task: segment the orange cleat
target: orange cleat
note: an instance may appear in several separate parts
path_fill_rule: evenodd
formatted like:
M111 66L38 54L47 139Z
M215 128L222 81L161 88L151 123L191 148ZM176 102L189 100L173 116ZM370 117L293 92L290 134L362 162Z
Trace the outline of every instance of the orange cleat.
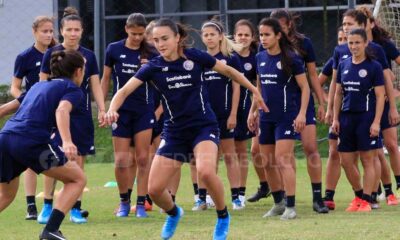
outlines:
M334 210L335 208L335 202L330 200L325 200L323 201L325 206L328 207L329 210Z
M347 207L345 211L348 212L356 212L361 204L362 200L361 198L357 197L355 197L351 202L349 205L349 207Z
M152 206L146 199L145 201L145 210L148 211L152 211ZM135 205L133 206L132 206L130 211L131 213L135 213L136 211L136 205Z
M371 212L372 210L371 206L367 201L363 200L361 200L361 203L357 211L358 212Z
M392 194L388 196L386 200L387 201L387 205L393 206L394 205L398 205L398 201L395 195L393 194Z

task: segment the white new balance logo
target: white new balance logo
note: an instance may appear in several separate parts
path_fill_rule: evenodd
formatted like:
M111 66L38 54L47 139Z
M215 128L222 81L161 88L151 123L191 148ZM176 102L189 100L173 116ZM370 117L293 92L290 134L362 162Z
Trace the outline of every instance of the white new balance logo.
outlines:
M126 55L125 54L121 54L120 57L121 58L126 58Z
M285 131L284 135L290 135L292 133L290 132L292 131L288 130L286 131Z
M208 135L213 138L215 138L217 137L213 134Z
M375 145L376 144L376 140L372 140L374 141L371 141L370 145Z
M168 66L163 68L162 67L162 72L168 72Z
M264 62L260 63L260 66L265 66L265 64L267 63Z

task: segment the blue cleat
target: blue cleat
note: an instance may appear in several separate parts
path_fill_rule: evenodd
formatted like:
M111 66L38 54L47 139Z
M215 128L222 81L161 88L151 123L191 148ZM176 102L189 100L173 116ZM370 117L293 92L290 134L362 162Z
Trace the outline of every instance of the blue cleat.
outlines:
M225 218L217 218L217 220L214 232L213 239L214 240L223 240L227 239L228 234L229 230L230 222L230 216L228 212L228 216Z
M74 223L80 224L87 223L87 219L83 217L80 210L76 208L72 208L70 212L70 221Z
M146 212L145 206L143 205L137 205L136 208L136 217L139 218L147 218L148 216Z
M162 229L161 237L163 240L167 240L171 238L174 234L178 224L184 213L183 209L179 207L176 208L178 208L178 212L176 216L167 216L165 223Z
M51 213L53 209L51 204L44 204L44 205L38 217L37 218L38 223L41 224L47 224L48 221L50 217Z
M128 217L130 210L131 207L129 202L120 202L120 204L116 214L117 217Z

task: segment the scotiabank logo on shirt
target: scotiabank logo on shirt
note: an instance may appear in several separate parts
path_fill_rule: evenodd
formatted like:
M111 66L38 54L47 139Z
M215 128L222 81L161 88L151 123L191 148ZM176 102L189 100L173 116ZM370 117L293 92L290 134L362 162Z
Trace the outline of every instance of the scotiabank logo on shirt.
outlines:
M181 88L193 86L192 85L191 83L185 83L181 82L177 83L179 82L175 83L174 85L168 85L168 88L171 89L177 89Z

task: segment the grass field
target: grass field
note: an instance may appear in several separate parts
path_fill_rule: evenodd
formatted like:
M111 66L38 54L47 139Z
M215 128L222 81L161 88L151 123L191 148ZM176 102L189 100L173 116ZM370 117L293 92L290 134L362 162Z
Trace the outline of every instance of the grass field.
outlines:
M304 160L298 160L297 205L298 219L284 222L276 218L263 220L262 216L272 205L272 198L264 199L257 203L248 203L245 210L235 212L231 211L232 221L229 239L354 239L386 239L400 239L400 206L389 207L382 203L382 208L369 214L359 213L346 213L344 209L353 196L350 187L343 174L335 197L337 204L337 209L326 215L318 215L311 210L311 189ZM133 216L124 219L116 218L112 213L118 202L117 188L103 188L105 182L113 180L113 165L109 163L91 163L86 166L89 192L84 195L83 208L90 210L89 223L84 225L77 225L70 222L67 216L61 229L68 239L158 239L165 215L159 213L158 208L152 211L147 219L137 219ZM188 165L183 167L181 184L176 201L185 209L185 215L177 231L174 239L211 239L216 214L214 210L208 210L204 212L192 212L193 194ZM16 199L10 207L0 214L0 239L36 239L43 226L31 221L24 220L26 206L22 185ZM247 192L251 195L257 186L257 181L254 171L250 169ZM228 185L225 170L221 165L221 176L226 188ZM230 192L224 191L228 201L230 196ZM42 199L37 199L38 203L42 204ZM41 176L39 182L41 190Z

